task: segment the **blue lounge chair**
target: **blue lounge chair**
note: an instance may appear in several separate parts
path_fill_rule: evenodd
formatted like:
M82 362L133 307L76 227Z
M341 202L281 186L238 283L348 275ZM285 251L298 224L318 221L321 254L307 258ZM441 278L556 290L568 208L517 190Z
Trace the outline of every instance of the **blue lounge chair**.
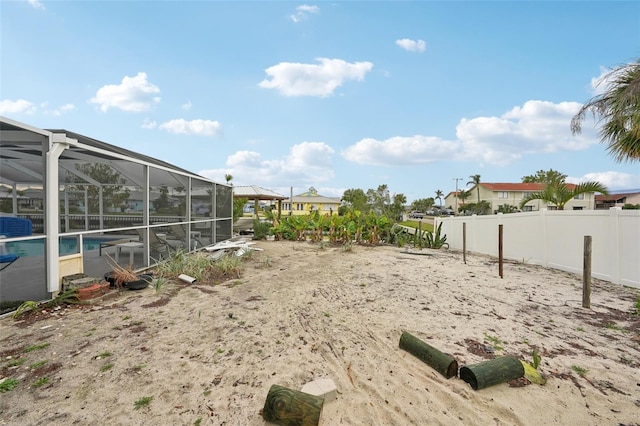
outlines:
M0 254L0 264L4 265L0 268L0 271L4 270L17 260L20 259L18 255L11 253L7 253L9 254Z

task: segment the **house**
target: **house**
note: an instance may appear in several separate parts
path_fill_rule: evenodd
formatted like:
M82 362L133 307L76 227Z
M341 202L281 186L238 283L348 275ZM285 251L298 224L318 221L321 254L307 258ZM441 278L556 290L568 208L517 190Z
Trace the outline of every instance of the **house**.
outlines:
M466 191L471 195L463 201L457 197L458 193L454 192L449 193L445 198L445 206L455 210L457 204L459 212L464 204L473 203L477 203L478 197L478 187L480 200L488 202L492 211L497 212L499 207L506 204L514 207L520 211L520 203L529 193L542 191L545 185L541 183L478 183ZM595 199L595 193L586 193L579 195L570 201L565 205L565 209L570 210L593 210L596 204ZM542 200L533 200L524 205L523 211L536 211L542 209L554 210L557 206L549 205ZM567 185L569 189L574 189L576 185L568 183Z
M318 211L322 214L338 215L338 209L341 204L341 199L334 197L328 197L318 194L316 189L311 186L307 192L293 196L291 200L283 201L282 204L282 209L284 214L299 215L306 215L314 211Z
M599 210L602 209L608 209L612 207L622 207L629 204L632 205L640 205L640 192L619 192L617 193L611 193L608 195L599 194L595 196L595 209Z

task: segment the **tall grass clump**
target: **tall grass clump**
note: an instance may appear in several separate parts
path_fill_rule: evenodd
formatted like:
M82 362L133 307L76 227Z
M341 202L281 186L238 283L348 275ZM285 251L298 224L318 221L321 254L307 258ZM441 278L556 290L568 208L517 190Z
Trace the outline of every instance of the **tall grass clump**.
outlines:
M214 262L207 254L202 252L190 253L183 250L175 250L167 260L159 264L156 269L156 273L163 277L177 277L181 274L185 274L195 278L197 280L201 280L212 266Z

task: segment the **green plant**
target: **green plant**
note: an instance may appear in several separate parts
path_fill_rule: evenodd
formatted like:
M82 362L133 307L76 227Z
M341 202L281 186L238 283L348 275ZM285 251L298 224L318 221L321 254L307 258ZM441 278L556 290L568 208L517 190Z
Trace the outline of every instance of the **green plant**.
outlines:
M111 369L114 365L113 363L106 363L108 364L104 364L100 369L101 372L105 372Z
M40 387L50 382L48 377L42 377L40 378L39 378L34 382L32 386L35 387Z
M13 390L19 383L20 382L16 379L9 378L5 378L0 380L0 393L4 393Z
M17 308L13 315L13 318L16 319L18 318L25 313L29 311L38 310L40 306L38 302L32 301L25 301Z
M42 343L44 344L30 346L25 349L24 352L30 352L43 349L49 346L51 344L49 343Z
M10 367L19 366L25 363L28 360L25 358L18 358L8 362L7 366Z
M195 426L200 426L202 421L202 418L199 418L195 420L194 425Z
M533 350L532 356L533 360L533 367L537 370L539 366L541 361L541 357L540 356L537 352L536 350Z
M495 337L485 334L485 339L491 343L495 350L504 350L504 347L501 346L502 341L499 338Z
M640 315L640 298L638 298L635 303L632 313L632 315L636 315L634 316Z
M268 257L267 257L263 259L262 263L263 267L268 268L272 266L271 259Z
M49 361L45 360L42 360L44 361L39 361L31 364L30 367L30 369L36 369L44 365Z
M169 280L162 275L159 275L155 280L153 283L153 287L156 293L162 293L166 291L168 287L169 283Z
M151 396L146 396L141 398L134 402L134 409L138 410L149 405L153 399L153 397Z
M266 239L266 237L270 232L271 224L268 222L262 221L258 219L254 219L253 224L253 240L262 240Z
M584 377L588 371L588 369L583 368L576 365L573 365L571 368L572 370L582 377Z
M99 354L97 358L100 359L108 357L112 355L112 353L108 351L104 351L103 353Z

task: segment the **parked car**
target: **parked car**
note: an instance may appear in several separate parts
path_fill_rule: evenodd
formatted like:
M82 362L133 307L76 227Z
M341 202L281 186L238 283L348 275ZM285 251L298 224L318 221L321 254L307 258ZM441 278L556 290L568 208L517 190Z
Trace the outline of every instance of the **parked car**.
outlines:
M409 218L416 219L420 219L424 218L425 214L419 211L411 211L408 215Z

